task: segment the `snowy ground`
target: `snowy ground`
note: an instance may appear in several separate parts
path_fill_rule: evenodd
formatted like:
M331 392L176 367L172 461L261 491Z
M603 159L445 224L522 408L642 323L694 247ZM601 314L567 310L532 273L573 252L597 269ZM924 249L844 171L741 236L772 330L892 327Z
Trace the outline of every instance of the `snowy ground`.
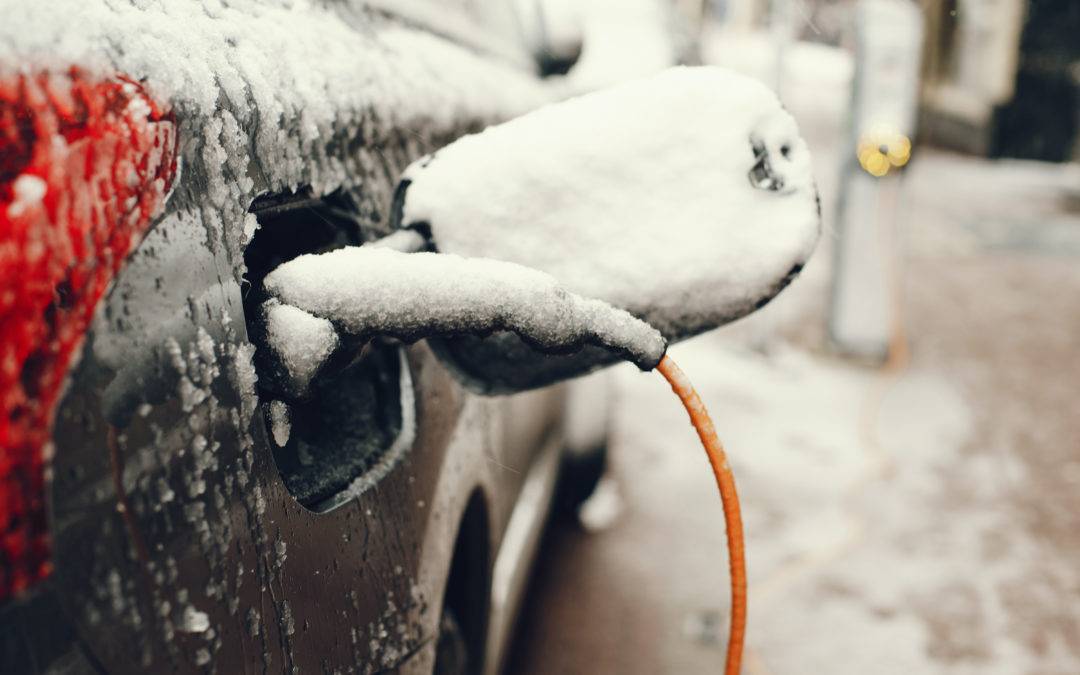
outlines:
M903 237L904 322L911 350L910 364L890 372L843 362L823 350L824 301L829 275L828 242L803 278L758 317L673 349L673 356L695 381L728 447L742 496L751 569L749 649L745 672L752 674L1080 673L1080 419L1074 414L1080 383L1076 338L1080 323L1080 198L1076 167L984 161L920 149L897 193L897 218ZM561 526L550 535L510 673L716 673L722 660L726 627L726 561L719 503L701 452L679 406L659 378L626 369L618 374L619 405L612 440L612 475L590 517L590 534ZM833 53L818 60L824 70L806 69L787 103L809 136L828 219L835 199L835 167L842 150L843 60Z

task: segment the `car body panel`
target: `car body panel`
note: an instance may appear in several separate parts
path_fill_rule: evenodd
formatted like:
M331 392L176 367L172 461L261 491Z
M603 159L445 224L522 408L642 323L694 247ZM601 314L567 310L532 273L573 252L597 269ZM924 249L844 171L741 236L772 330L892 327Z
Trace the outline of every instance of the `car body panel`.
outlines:
M264 400L259 399L244 314L243 248L256 226L247 210L257 195L309 185L317 196L343 189L354 201L367 240L384 234L395 178L409 162L457 136L546 100L532 73L472 45L464 47L353 3L300 6L240 2L222 16L249 32L219 31L209 5L192 17L182 2L141 9L136 2L86 10L80 3L27 9L40 32L20 37L12 27L0 30L0 70L87 62L87 67L128 73L168 100L176 112L181 142L181 175L165 211L123 268L98 312L54 424L55 455L49 499L56 571L49 579L0 611L0 626L14 627L0 643L3 672L235 672L264 671L375 672L429 664L460 518L478 493L488 522L490 568L535 452L558 444L562 391L556 387L517 398L482 398L466 392L423 343L405 348L418 419L415 441L393 469L359 497L326 513L310 512L287 493L273 460ZM245 47L269 55L288 34L290 15L316 25L295 25L297 40L325 30L328 54L337 53L333 39L353 39L358 67L375 84L356 96L329 94L342 64L292 64L288 48L279 62L254 63ZM185 54L184 20L205 38L199 59ZM318 94L303 88L315 82L330 99L313 111ZM99 33L116 39L98 54L92 40ZM296 74L295 89L273 90L287 80L278 70ZM153 61L175 55L179 65ZM202 73L202 58L217 71Z

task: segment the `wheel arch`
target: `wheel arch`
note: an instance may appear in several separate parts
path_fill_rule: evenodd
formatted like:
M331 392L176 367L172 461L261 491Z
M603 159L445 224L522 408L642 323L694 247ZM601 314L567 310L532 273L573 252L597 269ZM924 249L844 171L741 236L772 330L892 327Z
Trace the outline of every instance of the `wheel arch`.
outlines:
M470 664L470 672L483 672L485 650L489 619L492 567L491 527L489 506L483 490L477 487L469 496L458 526L442 605L444 614L447 609L452 611L460 625L465 637L469 653L476 661Z

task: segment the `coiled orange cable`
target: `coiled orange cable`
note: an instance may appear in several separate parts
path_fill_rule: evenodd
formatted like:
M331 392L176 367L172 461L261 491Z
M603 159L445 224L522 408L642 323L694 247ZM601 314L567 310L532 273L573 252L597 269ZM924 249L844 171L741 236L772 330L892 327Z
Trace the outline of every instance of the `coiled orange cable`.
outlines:
M707 410L693 386L687 377L669 356L665 355L657 366L657 370L663 375L683 404L708 456L720 493L724 515L728 547L731 589L731 612L729 638L724 673L728 675L740 674L745 637L747 614L747 583L744 536L740 507L733 474L728 464L725 452Z

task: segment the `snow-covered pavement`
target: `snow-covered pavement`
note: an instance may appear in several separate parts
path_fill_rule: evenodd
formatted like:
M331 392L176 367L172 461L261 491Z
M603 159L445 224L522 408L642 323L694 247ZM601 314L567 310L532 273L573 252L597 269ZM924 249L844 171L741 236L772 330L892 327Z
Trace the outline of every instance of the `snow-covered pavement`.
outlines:
M1080 420L1075 411L1080 385L1077 339L1080 329L1080 211L1077 168L1018 162L989 162L919 148L902 183L894 185L902 243L903 313L911 360L882 370L830 357L822 340L829 267L827 243L802 279L761 315L673 349L672 354L696 384L715 418L739 482L748 536L750 611L746 673L772 675L894 673L991 674L1080 672ZM588 534L563 526L550 533L510 673L700 673L720 669L726 633L726 556L720 507L706 463L683 412L659 377L626 369L617 374L619 401L612 441L612 479L602 494L608 514ZM834 162L843 148L835 114L839 86L816 107L811 99L788 101L815 152L827 219L835 196Z

